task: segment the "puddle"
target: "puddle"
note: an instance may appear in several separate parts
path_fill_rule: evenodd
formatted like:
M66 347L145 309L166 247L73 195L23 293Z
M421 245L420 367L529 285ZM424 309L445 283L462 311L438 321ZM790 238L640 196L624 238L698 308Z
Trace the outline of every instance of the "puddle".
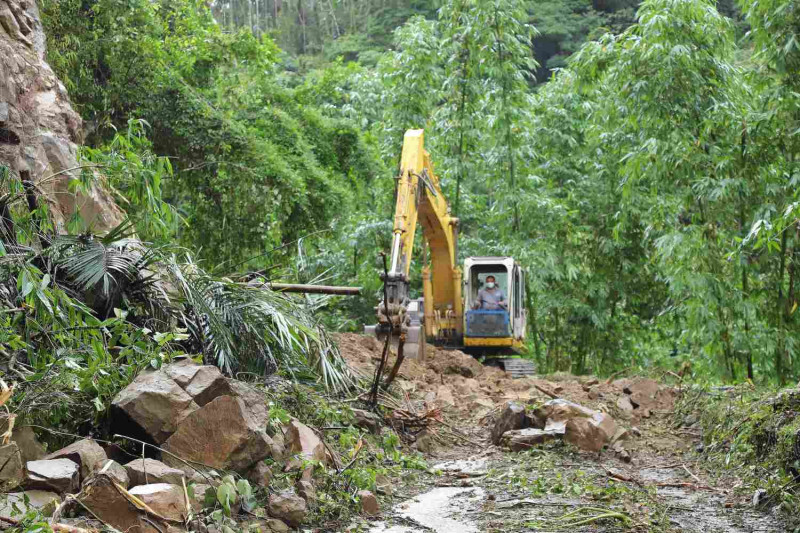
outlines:
M485 494L484 490L479 488L441 487L415 497L394 507L393 512L404 523L390 525L385 522L376 522L369 531L373 533L411 533L424 532L447 533L480 533L478 527L467 518L467 513L476 509L480 506Z

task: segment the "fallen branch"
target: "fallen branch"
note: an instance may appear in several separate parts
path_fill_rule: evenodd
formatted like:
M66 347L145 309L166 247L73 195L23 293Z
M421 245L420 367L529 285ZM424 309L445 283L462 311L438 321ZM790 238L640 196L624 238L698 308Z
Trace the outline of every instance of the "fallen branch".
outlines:
M614 479L621 481L633 483L637 485L642 486L642 482L634 478L630 477L624 475L613 471L604 466L601 467L606 471L608 476Z

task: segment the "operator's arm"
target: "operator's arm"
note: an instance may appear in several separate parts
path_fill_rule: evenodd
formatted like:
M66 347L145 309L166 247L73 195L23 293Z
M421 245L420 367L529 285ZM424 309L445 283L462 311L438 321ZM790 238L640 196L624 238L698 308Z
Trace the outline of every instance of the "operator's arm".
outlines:
M478 290L478 295L476 300L472 307L477 310L481 308L484 298L484 293L483 289Z
M507 302L505 298L504 292L500 289L498 289L497 301L499 306L504 309L507 309Z

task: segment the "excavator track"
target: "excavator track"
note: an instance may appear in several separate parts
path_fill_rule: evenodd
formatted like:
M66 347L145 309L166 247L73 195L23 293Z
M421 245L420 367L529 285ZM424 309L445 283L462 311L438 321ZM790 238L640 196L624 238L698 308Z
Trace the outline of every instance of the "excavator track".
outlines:
M528 359L516 358L501 358L496 359L497 363L508 373L514 378L521 378L531 376L535 374L535 367L533 361Z

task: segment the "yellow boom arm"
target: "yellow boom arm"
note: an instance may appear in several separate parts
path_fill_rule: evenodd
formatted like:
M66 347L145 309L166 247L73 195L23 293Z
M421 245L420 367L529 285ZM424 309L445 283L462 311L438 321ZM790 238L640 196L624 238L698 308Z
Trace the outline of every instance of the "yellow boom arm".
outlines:
M450 210L432 166L429 155L424 148L424 130L408 130L405 135L401 160L401 167L397 188L397 199L394 219L391 264L386 282L390 317L386 317L383 306L378 307L379 320L384 328L391 327L394 332L404 333L408 322L405 313L408 302L408 276L411 263L416 226L421 224L425 241L430 251L430 263L422 266L425 321L425 335L429 340L444 335L460 336L462 332L462 273L456 262L458 219L450 216Z

